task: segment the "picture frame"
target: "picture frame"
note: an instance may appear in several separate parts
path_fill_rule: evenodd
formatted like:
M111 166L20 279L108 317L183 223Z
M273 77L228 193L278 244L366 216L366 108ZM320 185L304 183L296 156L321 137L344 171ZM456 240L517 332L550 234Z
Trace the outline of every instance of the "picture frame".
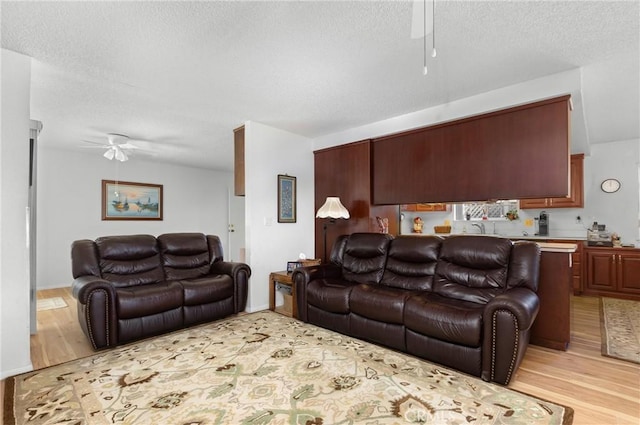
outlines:
M102 180L102 206L101 208L102 220L163 220L163 185L143 183L108 180Z
M278 223L295 223L297 218L296 216L297 212L296 203L297 202L296 195L296 177L287 175L278 175Z
M303 266L303 263L298 261L291 261L287 262L287 273L291 273L296 269Z

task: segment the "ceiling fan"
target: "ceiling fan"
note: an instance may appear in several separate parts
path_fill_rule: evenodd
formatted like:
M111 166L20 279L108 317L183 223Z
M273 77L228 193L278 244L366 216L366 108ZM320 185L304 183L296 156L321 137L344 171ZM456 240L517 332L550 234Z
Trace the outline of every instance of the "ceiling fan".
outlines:
M132 152L141 148L131 143L130 138L125 135L114 133L108 133L107 136L108 143L99 143L85 140L83 141L94 146L85 146L89 147L101 148L106 150L103 155L106 158L110 160L116 159L117 161L124 162L128 160Z

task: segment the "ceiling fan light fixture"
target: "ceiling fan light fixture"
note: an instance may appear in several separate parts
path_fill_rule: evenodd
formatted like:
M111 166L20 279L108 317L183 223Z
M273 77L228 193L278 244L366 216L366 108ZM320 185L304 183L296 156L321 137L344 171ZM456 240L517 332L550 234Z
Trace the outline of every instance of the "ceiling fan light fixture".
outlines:
M112 160L114 157L115 153L113 149L109 149L102 155L109 160Z

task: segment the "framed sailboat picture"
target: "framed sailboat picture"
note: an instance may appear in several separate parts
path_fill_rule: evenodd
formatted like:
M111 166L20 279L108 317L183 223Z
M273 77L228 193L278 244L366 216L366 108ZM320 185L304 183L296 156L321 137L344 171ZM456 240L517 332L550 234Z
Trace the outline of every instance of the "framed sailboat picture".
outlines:
M163 185L119 181L106 180L102 180L102 220L163 220Z

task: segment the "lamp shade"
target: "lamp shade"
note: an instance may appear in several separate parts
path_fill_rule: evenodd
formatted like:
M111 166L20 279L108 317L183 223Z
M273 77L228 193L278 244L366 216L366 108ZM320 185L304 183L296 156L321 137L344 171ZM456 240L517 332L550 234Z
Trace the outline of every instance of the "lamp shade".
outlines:
M348 219L350 216L349 212L340 201L339 197L327 197L325 202L319 209L316 214L316 218L331 218L335 219L340 218Z

